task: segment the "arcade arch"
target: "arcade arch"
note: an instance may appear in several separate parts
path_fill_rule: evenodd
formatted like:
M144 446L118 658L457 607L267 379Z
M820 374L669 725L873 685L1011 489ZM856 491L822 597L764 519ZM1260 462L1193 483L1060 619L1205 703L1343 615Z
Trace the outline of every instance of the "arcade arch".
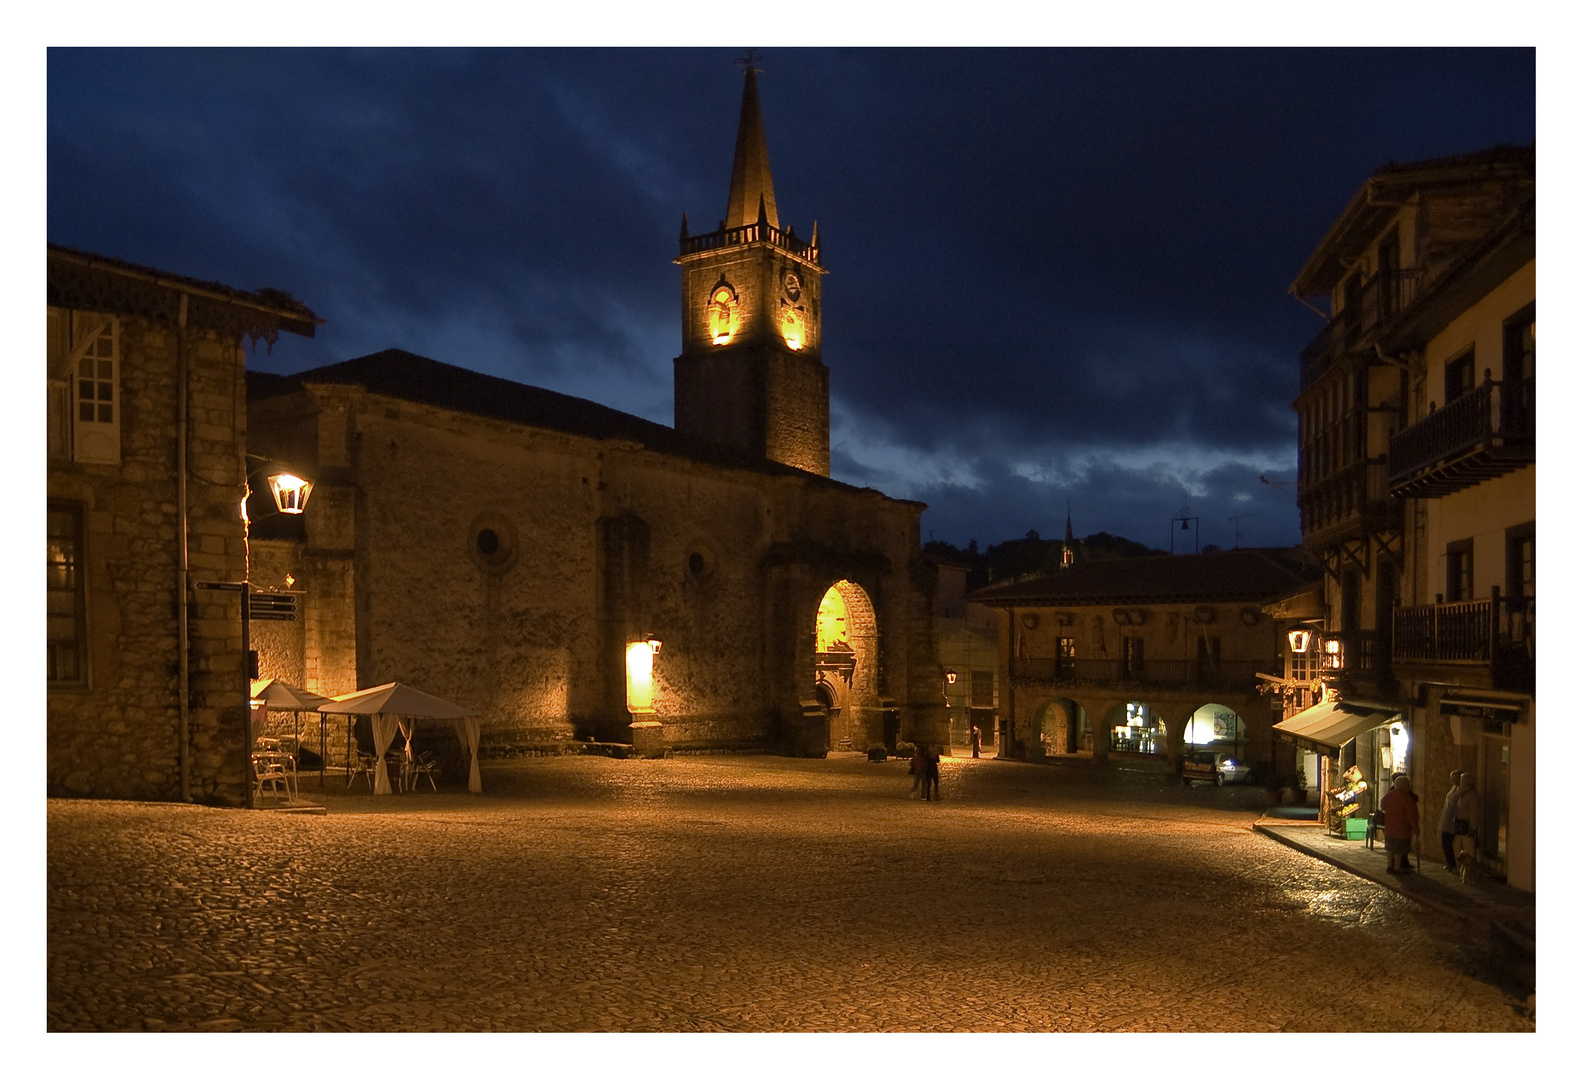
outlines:
M1029 749L1034 758L1063 754L1071 754L1091 750L1090 720L1087 711L1074 700L1067 698L1054 698L1045 702L1036 712L1033 736Z
M1156 709L1145 703L1133 701L1118 703L1105 714L1104 727L1110 751L1165 755L1169 752L1168 733L1165 720Z
M1183 751L1210 749L1230 754L1240 760L1247 744L1247 725L1233 708L1219 703L1208 703L1195 710L1188 719L1183 732Z

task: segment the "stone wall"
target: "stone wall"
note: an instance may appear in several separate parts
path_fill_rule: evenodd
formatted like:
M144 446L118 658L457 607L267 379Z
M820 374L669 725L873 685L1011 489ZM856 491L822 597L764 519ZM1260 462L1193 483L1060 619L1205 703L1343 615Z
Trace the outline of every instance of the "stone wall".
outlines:
M82 554L87 610L87 683L80 689L52 689L48 695L47 790L52 795L168 800L182 799L178 635L180 514L177 493L177 346L174 328L142 319L120 320L121 463L113 466L50 461L49 499L80 508L85 532ZM244 574L245 545L239 509L243 491L243 356L235 341L214 334L189 330L188 550L192 581L239 582ZM194 589L189 598L190 681L188 793L197 800L236 805L248 798L246 688L238 593Z

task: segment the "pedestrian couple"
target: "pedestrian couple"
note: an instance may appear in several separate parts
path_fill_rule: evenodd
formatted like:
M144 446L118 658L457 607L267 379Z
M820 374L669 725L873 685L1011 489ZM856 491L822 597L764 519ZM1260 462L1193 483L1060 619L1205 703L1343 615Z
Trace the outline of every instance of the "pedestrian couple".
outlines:
M939 753L931 748L920 746L915 747L909 770L914 777L913 792L922 791L923 801L930 801L932 796L934 800L939 800Z
M1473 772L1453 770L1450 775L1451 786L1446 796L1440 820L1441 839L1446 871L1458 873L1458 856L1464 853L1471 859L1477 850L1478 829L1482 816L1482 803L1475 788L1476 778Z

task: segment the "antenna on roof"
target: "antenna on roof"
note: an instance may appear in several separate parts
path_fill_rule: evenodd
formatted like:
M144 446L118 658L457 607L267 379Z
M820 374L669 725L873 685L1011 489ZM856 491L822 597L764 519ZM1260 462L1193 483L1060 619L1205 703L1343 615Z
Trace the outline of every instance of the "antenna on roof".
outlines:
M764 73L764 69L756 66L757 59L754 48L749 48L746 52L745 56L737 59L735 63L743 66L745 71L752 71L756 73Z
M1228 518L1233 522L1234 530L1234 540L1233 549L1240 548L1240 522L1243 518L1260 515L1250 513L1231 516Z

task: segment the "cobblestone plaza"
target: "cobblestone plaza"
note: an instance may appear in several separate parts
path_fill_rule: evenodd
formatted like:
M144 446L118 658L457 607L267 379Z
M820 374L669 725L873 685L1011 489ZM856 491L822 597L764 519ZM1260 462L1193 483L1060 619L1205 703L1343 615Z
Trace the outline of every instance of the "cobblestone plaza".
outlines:
M48 1028L52 1031L526 1031L837 1032L1534 1031L1523 1002L1497 985L1475 950L1412 901L1251 832L1264 792L1181 784L1153 772L946 758L940 803L909 799L906 763L848 755L819 760L717 755L647 761L581 757L539 758L485 767L483 796L447 791L376 798L304 778L304 792L329 808L322 816L175 805L54 799L48 803Z

